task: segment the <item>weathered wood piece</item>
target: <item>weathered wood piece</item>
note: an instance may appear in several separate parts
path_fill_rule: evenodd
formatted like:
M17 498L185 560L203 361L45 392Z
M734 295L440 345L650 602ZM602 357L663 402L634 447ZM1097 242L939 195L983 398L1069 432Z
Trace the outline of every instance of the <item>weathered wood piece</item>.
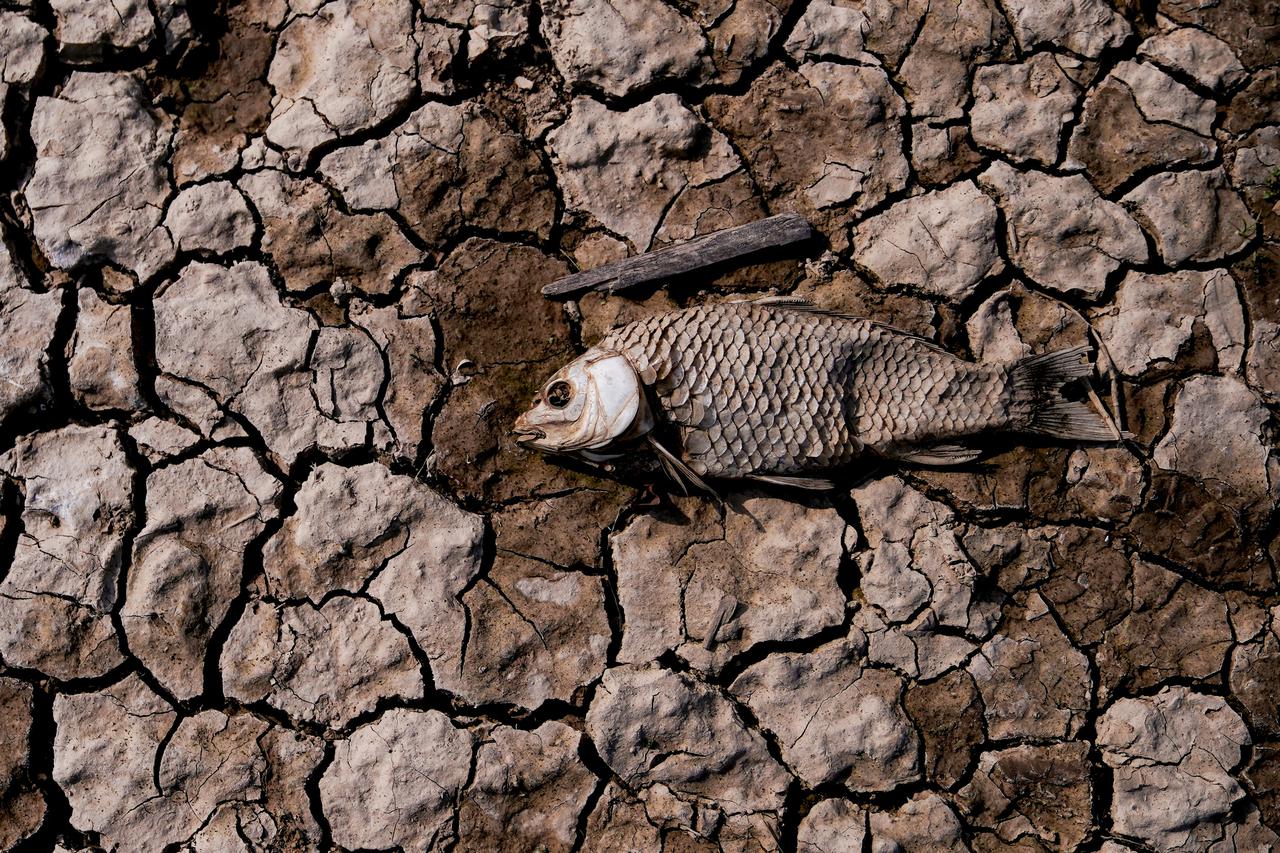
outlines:
M806 241L813 237L814 231L807 221L799 214L780 214L750 223L722 230L654 251L608 263L594 269L580 272L558 279L543 287L541 293L549 297L559 297L590 290L617 291L719 264L749 255Z

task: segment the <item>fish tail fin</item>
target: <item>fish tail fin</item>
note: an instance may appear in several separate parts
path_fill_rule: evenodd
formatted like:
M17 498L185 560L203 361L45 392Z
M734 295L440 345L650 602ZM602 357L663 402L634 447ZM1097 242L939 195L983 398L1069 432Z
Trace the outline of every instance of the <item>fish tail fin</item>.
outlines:
M1071 440L1094 441L1114 441L1121 437L1113 423L1094 411L1084 402L1070 400L1063 394L1063 386L1076 380L1085 379L1094 370L1086 345L1026 358L1016 363L1011 370L1009 381L1012 398L1011 412L1014 416L1014 427L1031 432Z

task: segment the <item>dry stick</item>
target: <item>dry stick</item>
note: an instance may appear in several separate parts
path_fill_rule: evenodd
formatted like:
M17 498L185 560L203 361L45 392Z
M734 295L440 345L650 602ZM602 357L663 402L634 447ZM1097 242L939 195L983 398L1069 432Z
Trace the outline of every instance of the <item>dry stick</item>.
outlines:
M1124 436L1111 414L1103 404L1102 400L1094 389L1091 384L1086 384L1087 393L1091 401L1097 408L1102 418L1113 434L1113 439L1118 442L1123 440Z
M549 297L559 297L589 290L616 291L679 275L766 250L778 248L806 241L814 236L814 230L803 217L797 214L781 214L744 225L718 231L658 250L608 263L594 269L573 274L554 281L542 288L542 295Z
M1086 382L1088 395L1113 433L1114 440L1121 441L1132 436L1119 423L1122 413L1119 402L1116 366L1103 339L1085 316L1073 308L1072 310L1086 326L1088 336L1093 340L1105 361L1105 372L1099 367L1099 373L1105 373L1109 381L1112 409L1108 410L1093 387L1091 382Z

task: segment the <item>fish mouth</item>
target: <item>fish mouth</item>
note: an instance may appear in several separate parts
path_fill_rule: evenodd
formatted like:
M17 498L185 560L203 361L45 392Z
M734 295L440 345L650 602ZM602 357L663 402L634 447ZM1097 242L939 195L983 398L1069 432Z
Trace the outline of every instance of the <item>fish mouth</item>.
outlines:
M523 445L527 445L533 442L546 438L546 433L544 430L532 427L516 427L511 430L511 435L515 437L516 442Z

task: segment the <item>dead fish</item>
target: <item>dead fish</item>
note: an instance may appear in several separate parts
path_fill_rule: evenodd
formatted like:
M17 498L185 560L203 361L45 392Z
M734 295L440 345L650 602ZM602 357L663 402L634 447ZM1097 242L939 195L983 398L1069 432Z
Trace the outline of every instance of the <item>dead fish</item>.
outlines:
M983 453L963 439L997 431L1037 434L1066 440L1107 441L1117 438L1115 427L1085 404L1064 397L1063 386L1092 372L1087 347L1074 347L1005 364L967 362L920 337L871 320L821 309L803 300L773 297L762 300L699 306L648 318L612 331L581 356L553 374L512 430L522 444L553 453L577 454L595 463L620 456L631 444L647 443L673 478L710 490L704 478L745 478L812 489L832 488L832 480L820 475L846 466L867 452L926 466L968 462ZM657 435L670 435L668 447Z

